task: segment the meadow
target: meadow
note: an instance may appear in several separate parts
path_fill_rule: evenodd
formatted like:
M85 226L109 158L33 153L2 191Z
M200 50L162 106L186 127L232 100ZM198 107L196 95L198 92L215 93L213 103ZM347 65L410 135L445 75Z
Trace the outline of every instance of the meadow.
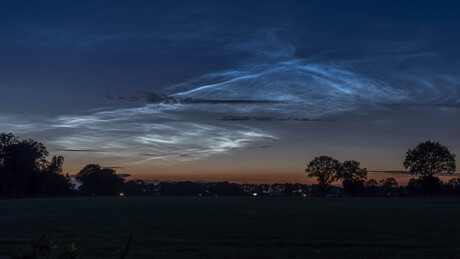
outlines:
M268 258L293 257L302 258L434 258L453 258L460 255L460 198L287 198L241 197L93 197L87 198L56 198L0 200L0 257L23 254L30 250L30 242L38 239L45 234L60 250L74 242L79 252L86 258L119 258L131 233L132 240L127 258L224 258L245 257Z

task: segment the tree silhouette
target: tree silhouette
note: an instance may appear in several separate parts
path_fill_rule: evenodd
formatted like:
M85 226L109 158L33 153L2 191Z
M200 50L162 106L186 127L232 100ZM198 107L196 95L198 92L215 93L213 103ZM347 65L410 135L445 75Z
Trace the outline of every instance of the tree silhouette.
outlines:
M64 195L70 194L73 187L71 183L71 178L69 174L63 174L63 169L62 168L64 160L63 156L53 156L50 162L47 162L46 164L39 174L33 174L30 181L29 188L32 194L53 196Z
M322 196L324 196L327 191L329 191L331 183L338 179L338 173L341 167L341 165L339 161L329 156L320 156L315 158L311 161L310 161L305 171L307 173L307 177L311 178L316 177L321 190Z
M417 183L421 186L422 192L426 194L432 194L440 191L442 183L437 177L434 177L435 174L444 173L452 174L456 171L455 155L448 150L449 149L438 142L427 141L417 145L415 148L408 150L405 160L403 164L406 169L410 169L411 174L420 176L419 180L414 180L411 184L411 189L415 190Z
M342 184L344 188L344 191L353 196L357 195L360 190L364 187L364 182L367 177L367 168L360 168L360 162L353 160L349 161L346 161L342 163L338 172L338 178L343 180Z
M242 189L240 185L234 183L230 183L225 181L226 182L218 182L214 184L211 185L208 190L210 195L229 196L237 196L242 194Z
M115 170L108 168L103 168L97 164L88 164L77 174L76 179L83 184L78 189L87 195L106 196L118 196L122 192L123 188L123 179L117 175Z
M365 195L370 196L377 196L379 193L379 183L374 179L370 179L366 181L365 181L364 185Z
M420 179L412 178L408 181L408 183L406 187L407 191L412 195L418 195L422 193L422 187L420 181Z
M378 187L378 182L374 179L369 179L369 180L365 182L365 186L368 187Z
M437 142L426 141L417 145L415 148L408 150L405 160L403 164L406 169L410 169L410 173L416 175L420 175L422 178L431 177L439 173L447 173L451 174L455 172L456 168L455 158L455 154L450 153L447 147L444 146Z
M23 194L27 192L27 187L28 181L33 174L38 172L46 166L46 157L49 154L46 148L43 144L30 139L28 139L6 146L3 151L3 164L6 180L8 183L7 192L11 194Z
M70 190L70 177L62 174L63 157L53 157L51 162L45 160L49 153L44 144L31 139L20 140L11 133L0 133L0 195L60 195L67 194Z
M163 196L193 196L198 195L202 193L202 189L199 183L188 181L182 181L180 182L175 182L171 183L165 182L160 184L160 194Z
M380 180L380 186L381 184L383 194L387 196L393 196L395 195L398 184L395 178L391 177L389 178L388 178Z
M446 194L451 195L459 195L460 193L460 178L451 178L444 186L444 190Z

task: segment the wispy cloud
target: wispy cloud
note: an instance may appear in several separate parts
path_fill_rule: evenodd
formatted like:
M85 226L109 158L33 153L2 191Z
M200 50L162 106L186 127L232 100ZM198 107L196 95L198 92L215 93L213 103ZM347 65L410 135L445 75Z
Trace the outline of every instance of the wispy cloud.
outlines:
M179 115L173 115L167 112L173 108L165 108L165 105L148 105L140 109L121 109L108 112L99 112L89 115L80 116L76 115L68 116L61 116L53 120L53 127L67 130L65 134L52 140L53 145L61 147L65 150L94 150L90 148L96 146L101 150L105 151L99 155L122 157L125 163L143 163L148 161L159 160L173 162L197 159L228 151L235 148L243 147L255 141L260 141L266 138L274 138L274 136L261 130L250 128L245 126L229 128L197 122L188 121ZM198 143L201 148L192 147Z
M423 71L411 70L406 73L393 73L391 78L383 78L364 69L376 63L372 60L365 60L360 63L355 60L327 61L315 58L298 57L293 46L269 35L267 40L260 39L239 44L229 44L229 47L254 53L231 69L211 72L164 89L167 94L159 95L149 92L142 97L149 103L139 107L90 112L83 114L63 115L52 118L13 118L9 115L0 116L0 122L13 132L25 132L48 131L50 142L61 152L91 152L99 156L117 158L121 164L133 164L187 161L228 152L234 149L264 146L261 142L277 138L277 133L258 122L271 122L275 123L289 121L309 122L330 121L338 113L361 111L376 107L386 109L397 106L407 106L430 105L434 107L458 108L459 101L457 76L453 75L424 75ZM133 96L110 95L102 95L105 99L138 101L141 97ZM249 123L229 123L233 121Z
M329 121L333 121L335 120L327 119L312 119L308 118L288 117L281 117L261 116L223 116L218 118L218 120L227 121L247 121L251 120L258 121L275 121L279 122L286 121L293 121L310 122Z
M56 151L65 152L88 152L103 153L108 151L99 150L89 149L88 149L56 149Z

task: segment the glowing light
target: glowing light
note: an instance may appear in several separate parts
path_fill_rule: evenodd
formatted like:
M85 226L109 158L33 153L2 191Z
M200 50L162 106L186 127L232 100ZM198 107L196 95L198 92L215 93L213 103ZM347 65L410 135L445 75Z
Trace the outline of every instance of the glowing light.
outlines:
M253 193L253 195L254 197L258 195L257 193Z
M119 196L124 196L124 193L120 193Z

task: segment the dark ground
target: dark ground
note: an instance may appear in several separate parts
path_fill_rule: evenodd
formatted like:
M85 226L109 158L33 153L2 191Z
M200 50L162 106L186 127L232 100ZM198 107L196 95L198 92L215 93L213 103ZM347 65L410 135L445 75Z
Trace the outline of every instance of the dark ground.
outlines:
M210 258L241 257L276 258L282 257L387 258L401 257L424 258L451 258L460 257L460 198L275 198L259 198L249 197L227 198L222 197L208 198L201 197L141 198L122 197L118 198L61 198L0 200L0 256L25 253L31 249L29 243L46 234L61 249L74 242L79 251L87 258L119 258L129 235L133 234L132 243L127 258L174 257L206 257Z

